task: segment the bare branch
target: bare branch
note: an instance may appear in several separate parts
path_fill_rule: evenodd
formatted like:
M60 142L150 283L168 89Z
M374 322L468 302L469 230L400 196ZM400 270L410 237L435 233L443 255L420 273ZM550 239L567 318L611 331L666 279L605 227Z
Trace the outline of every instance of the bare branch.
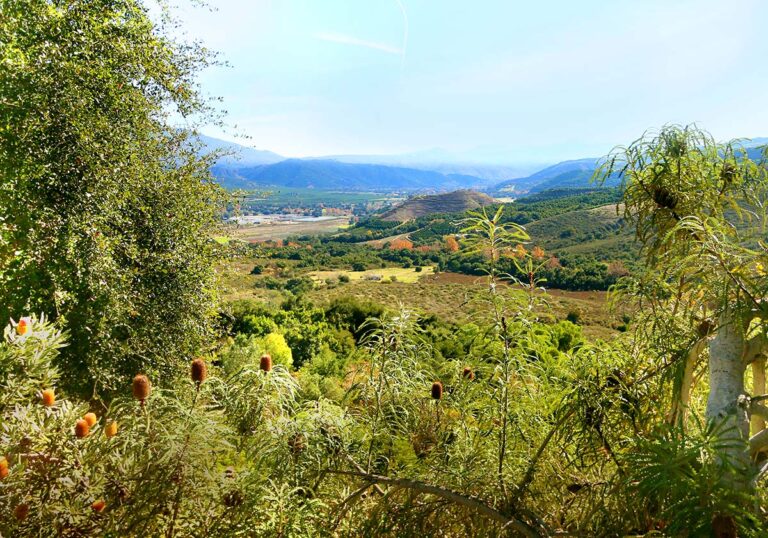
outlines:
M386 484L440 497L453 503L458 504L476 511L502 524L504 528L516 531L522 535L531 538L537 538L541 535L528 524L518 519L509 517L493 508L476 498L468 496L440 487L413 480L401 478L392 478L384 476L349 471L333 470L326 470L327 473L353 476L372 483Z

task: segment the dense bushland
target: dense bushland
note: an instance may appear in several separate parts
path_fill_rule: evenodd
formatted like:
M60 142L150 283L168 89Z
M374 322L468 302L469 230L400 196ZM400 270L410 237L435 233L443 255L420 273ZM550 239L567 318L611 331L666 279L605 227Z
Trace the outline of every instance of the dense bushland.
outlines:
M720 144L698 129L669 126L618 150L605 161L603 177L623 177L624 216L643 246L647 271L618 281L616 299L640 306L631 330L610 342L587 341L573 323L551 320L540 287L555 264L503 210L465 214L452 241L441 237L443 251L458 260L481 260L486 292L475 296L487 320L455 326L402 309L392 313L370 303L341 300L321 309L305 302L306 279L289 280L290 295L282 306L241 303L218 309L214 300L212 224L219 204L218 190L208 181L207 166L184 141L189 133L171 128L168 113L190 114L204 105L194 96L193 75L202 51L175 43L147 17L144 5L132 0L45 2L6 0L0 3L0 107L2 128L0 140L0 315L8 320L0 344L0 533L5 536L512 536L657 534L731 536L765 536L765 453L768 441L765 376L766 332L765 165L748 159L738 143ZM381 251L401 262L420 246L401 239L400 248ZM297 263L309 262L294 245Z

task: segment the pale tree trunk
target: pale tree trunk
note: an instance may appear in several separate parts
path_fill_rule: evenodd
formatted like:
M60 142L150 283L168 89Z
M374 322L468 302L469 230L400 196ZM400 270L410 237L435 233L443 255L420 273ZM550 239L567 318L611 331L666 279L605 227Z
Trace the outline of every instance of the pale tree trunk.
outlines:
M752 395L764 395L766 392L766 375L765 370L766 364L766 360L765 356L761 356L754 360L751 365L753 376L753 382ZM753 435L763 430L766 426L766 422L764 417L757 413L754 413L751 418L751 432Z
M726 311L720 317L716 334L709 344L709 363L710 391L707 403L706 414L708 422L718 424L722 437L747 441L749 439L750 421L746 407L738 405L740 398L745 392L744 382L745 366L743 359L745 347L743 324L730 312ZM736 468L745 469L750 465L749 452L735 444L722 450L720 457Z

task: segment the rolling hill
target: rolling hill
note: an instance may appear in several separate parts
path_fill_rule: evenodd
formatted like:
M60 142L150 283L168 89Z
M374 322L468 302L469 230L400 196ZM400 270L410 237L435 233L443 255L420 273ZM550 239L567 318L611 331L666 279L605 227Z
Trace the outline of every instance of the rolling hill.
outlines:
M470 190L459 190L448 193L428 196L419 196L413 197L396 207L388 211L381 216L381 220L393 222L403 222L438 213L459 213L495 203L493 198L485 194Z

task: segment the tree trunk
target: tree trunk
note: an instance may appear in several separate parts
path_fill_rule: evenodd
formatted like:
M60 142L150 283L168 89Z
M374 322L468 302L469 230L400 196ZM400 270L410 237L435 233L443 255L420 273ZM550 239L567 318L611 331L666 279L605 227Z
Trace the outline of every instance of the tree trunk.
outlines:
M739 397L745 393L744 380L745 366L742 359L745 343L743 325L729 310L720 316L717 332L709 346L709 363L710 391L707 403L706 414L708 422L718 424L721 437L727 439L738 439L746 442L749 437L750 419L746 408L738 405ZM748 452L736 442L723 449L719 456L733 467L745 470L750 464Z

